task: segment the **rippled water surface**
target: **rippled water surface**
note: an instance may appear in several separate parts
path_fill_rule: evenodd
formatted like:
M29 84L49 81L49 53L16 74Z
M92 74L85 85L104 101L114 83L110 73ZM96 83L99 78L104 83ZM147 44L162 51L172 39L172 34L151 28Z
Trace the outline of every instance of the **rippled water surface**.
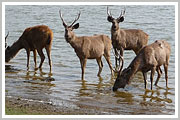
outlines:
M111 36L110 32L111 24L107 20L106 6L45 6L47 5L39 6L15 6L9 5L5 7L5 32L6 34L9 30L8 45L10 45L20 37L25 28L32 26L44 24L49 26L54 33L54 36L52 48L52 60L53 64L51 73L49 72L49 68L47 56L45 50L44 51L46 58L42 70L34 70L33 54L31 52L30 63L30 68L28 72L26 69L26 53L24 49L19 52L16 57L6 64L5 82L6 96L12 96L48 102L57 105L66 105L67 107L84 108L97 109L103 113L108 114L133 114L143 114L147 115L154 114L175 114L175 36L175 10L174 6L149 6L127 5L126 10L125 21L119 25L124 29L132 28L145 30L144 31L150 35L149 44L159 39L165 39L172 45L172 52L170 58L170 63L168 73L169 77L168 86L168 90L165 86L164 70L162 76L157 86L153 86L153 91L150 90L150 86L149 73L148 76L148 83L147 90L144 89L144 85L143 78L141 73L137 73L135 77L125 89L119 89L118 92L112 92L112 87L116 77L111 77L109 68L104 58L103 59L104 66L100 77L97 77L98 67L96 60L88 60L85 72L85 80L81 81L81 70L79 60L71 46L64 40L64 29L59 16L59 9L61 9L65 21L69 24L73 21L79 11L81 11L81 15L78 21L80 24L80 28L74 31L77 36L100 34L104 34ZM125 63L124 67L127 67L135 56L135 54L131 51L126 51L124 55ZM123 6L109 6L113 16L118 17ZM111 52L111 60L114 67L114 58ZM38 55L38 64L40 60Z

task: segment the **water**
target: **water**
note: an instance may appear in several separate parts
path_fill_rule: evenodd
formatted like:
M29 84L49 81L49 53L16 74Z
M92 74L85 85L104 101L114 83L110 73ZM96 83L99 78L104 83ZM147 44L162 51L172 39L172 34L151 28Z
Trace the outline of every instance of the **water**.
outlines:
M174 6L149 6L127 5L126 10L125 21L119 24L121 28L134 28L141 29L148 33L150 37L149 40L149 44L159 39L165 39L171 44L172 50L170 58L170 63L168 72L169 78L168 84L169 88L166 90L164 72L157 86L153 86L153 90L144 90L144 85L143 78L141 73L137 73L135 77L125 89L119 89L118 92L112 92L111 88L112 88L115 78L111 76L109 68L104 58L103 59L104 66L100 77L96 76L98 72L98 66L95 60L88 60L85 72L85 80L81 81L81 70L79 60L71 46L64 40L64 29L58 11L61 9L64 19L69 25L77 15L79 11L81 11L81 15L78 21L80 24L80 28L74 31L78 36L98 34L105 34L110 36L110 32L111 24L107 20L106 6L28 6L11 6L9 5L5 7L5 32L10 32L8 39L8 45L10 45L19 38L25 28L32 26L44 24L50 27L54 33L52 49L52 60L53 64L51 73L50 74L47 56L45 53L46 58L42 70L34 70L33 54L31 52L30 63L30 68L28 72L26 69L26 53L24 49L20 51L16 57L6 64L5 82L6 96L20 97L25 99L40 100L38 101L50 102L55 105L64 105L68 107L81 108L97 109L103 113L108 114L117 114L121 115L132 114L130 115L139 114L143 114L148 115L153 114L157 114L161 115L166 114L175 114L175 36L175 10ZM126 51L124 55L125 59L124 67L127 67L135 56L135 54L131 51ZM124 8L124 6L109 6L113 16L116 17L120 14L120 10ZM111 52L111 60L114 67L114 58ZM148 84L147 88L150 89L149 72L148 77ZM37 58L39 64L39 55Z

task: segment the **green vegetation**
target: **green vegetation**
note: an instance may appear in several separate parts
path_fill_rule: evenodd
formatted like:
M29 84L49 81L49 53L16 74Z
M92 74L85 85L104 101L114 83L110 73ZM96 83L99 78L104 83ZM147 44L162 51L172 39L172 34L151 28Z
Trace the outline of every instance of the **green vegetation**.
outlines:
M34 111L33 109L33 111L29 108L19 107L8 105L6 105L5 110L5 114L8 115L43 115L43 113L42 112Z

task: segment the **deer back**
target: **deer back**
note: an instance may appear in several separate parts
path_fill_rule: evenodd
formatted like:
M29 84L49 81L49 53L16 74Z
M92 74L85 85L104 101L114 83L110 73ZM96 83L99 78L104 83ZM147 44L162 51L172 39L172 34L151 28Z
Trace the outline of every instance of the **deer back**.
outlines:
M91 59L94 59L101 56L105 53L106 53L110 50L112 46L111 45L111 40L108 36L104 35L96 35L94 36L85 36L77 37L74 41L70 43L73 48L75 49L76 53L78 56L79 57Z
M163 64L167 63L170 55L170 45L165 41L159 40L157 41L156 41L150 45L146 46L143 51L144 53L145 64L148 65L157 66L161 66Z
M22 42L25 48L28 47L31 49L29 50L33 50L39 48L37 49L41 49L43 48L47 45L51 45L52 43L53 33L51 29L47 26L43 25L39 25L41 26L30 27L26 29L25 30L21 37L20 38L20 39Z
M122 47L126 50L131 50L138 51L146 45L147 45L148 41L148 34L147 34L141 30L135 29L120 29L116 32L113 32L112 35L112 41L113 47L114 45L117 49L121 49L118 47Z

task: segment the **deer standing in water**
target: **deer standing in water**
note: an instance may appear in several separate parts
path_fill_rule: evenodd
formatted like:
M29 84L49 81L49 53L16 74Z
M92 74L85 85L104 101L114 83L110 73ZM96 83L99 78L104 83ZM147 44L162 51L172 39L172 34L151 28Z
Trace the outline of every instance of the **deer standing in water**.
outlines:
M150 75L151 85L151 89L152 91L153 77L156 70L158 74L157 79L155 83L156 86L158 82L160 77L161 77L162 72L160 68L161 65L165 66L164 67L166 83L166 87L168 86L167 81L168 83L168 68L170 56L171 50L169 43L164 40L158 40L153 43L144 47L137 55L130 64L130 65L121 72L119 72L118 76L115 82L113 87L113 91L115 91L119 88L124 88L130 81L138 71L141 71L143 73L145 88L146 90L146 86L147 72L150 71L151 71L151 77Z
M110 59L110 51L112 47L111 39L108 36L104 35L85 36L76 36L74 32L73 31L74 29L78 29L79 27L79 23L74 24L79 18L80 17L80 13L79 13L77 18L73 21L71 25L68 26L63 19L61 12L62 11L59 11L60 17L62 21L63 25L65 29L65 36L64 34L65 39L74 49L80 61L82 72L82 74L81 79L84 80L84 76L85 68L87 60L88 59L96 59L97 62L99 67L99 70L97 75L100 76L103 66L102 59L101 61L102 56L104 56L108 64L111 71L112 76L113 75L113 71L112 66Z
M123 54L124 50L133 50L135 52L136 56L142 48L146 45L147 45L148 41L148 34L139 29L120 29L119 24L119 23L124 21L124 18L125 10L121 12L120 16L116 19L112 17L111 13L109 11L107 6L107 16L108 14L107 20L112 23L111 32L111 37L113 48L115 52L115 55L121 55L123 58ZM120 64L120 56L118 57L119 58L115 57L115 61L116 69L118 66L117 62L119 59L119 66ZM118 54L118 51L120 51L120 54Z
M53 37L53 33L51 29L47 26L43 25L39 25L39 26L30 27L25 29L23 33L17 41L13 43L13 45L9 47L9 46L6 48L5 53L5 62L9 62L13 57L15 57L18 52L23 48L26 50L27 56L27 69L29 69L29 61L30 51L33 51L34 56L34 60L35 66L36 68L36 51L37 51L41 59L41 61L39 67L40 68L41 68L45 58L44 54L42 50L44 47L46 50L49 61L50 71L51 71L52 62L51 61L51 49Z

